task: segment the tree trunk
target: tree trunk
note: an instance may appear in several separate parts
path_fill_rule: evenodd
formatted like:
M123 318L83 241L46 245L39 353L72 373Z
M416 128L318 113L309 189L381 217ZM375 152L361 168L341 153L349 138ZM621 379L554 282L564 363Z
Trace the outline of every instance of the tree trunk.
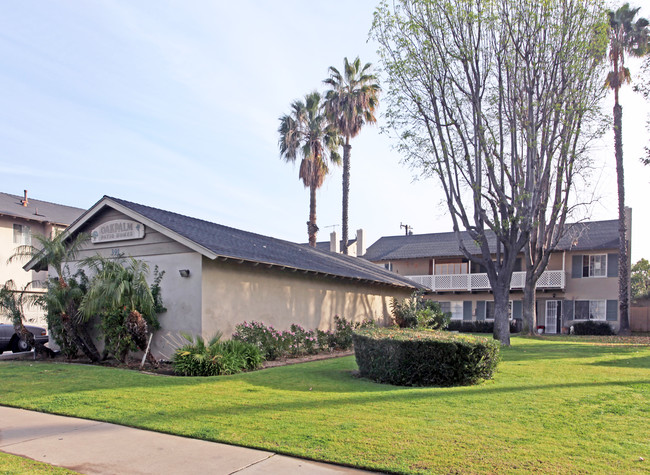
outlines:
M523 292L523 326L522 333L531 335L535 334L536 314L535 306L536 302L536 280L527 271L526 275L525 284Z
M89 347L79 334L76 327L72 321L71 317L66 314L61 314L61 320L62 324L68 336L81 351L93 362L97 362L100 360L100 356L95 347L94 351L92 351L93 349Z
M509 286L502 282L498 282L495 288L493 288L493 292L495 304L494 327L494 331L493 335L495 339L499 340L502 345L510 346L510 329L508 316L509 298Z
M20 320L16 318L13 323L14 328L14 332L18 335L20 339L28 343L31 347L35 347L35 340L34 336L30 331L26 329L21 318Z
M319 229L316 223L316 187L313 183L310 187L310 205L309 220L307 223L308 228L309 244L310 246L315 248L316 246L317 233Z
M625 195L622 140L622 108L617 100L614 109L614 130L618 193L619 229L619 253L618 260L619 270L618 274L619 280L619 309L620 321L619 334L624 335L631 335L629 320L629 274L625 212Z
M348 226L348 214L349 192L350 168L350 156L351 146L349 143L349 137L346 137L346 142L344 146L343 161L343 171L342 210L342 241L341 250L343 254L348 255L348 235L349 231Z

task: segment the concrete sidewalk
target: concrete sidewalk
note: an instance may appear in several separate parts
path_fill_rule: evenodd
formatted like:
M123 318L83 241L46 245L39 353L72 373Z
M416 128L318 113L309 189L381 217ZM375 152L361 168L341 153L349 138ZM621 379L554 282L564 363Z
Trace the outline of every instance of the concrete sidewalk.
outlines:
M308 461L258 450L169 435L106 423L4 407L0 406L0 451L67 468L85 474L195 474L199 473L216 474L321 474L326 475L371 473L339 466Z

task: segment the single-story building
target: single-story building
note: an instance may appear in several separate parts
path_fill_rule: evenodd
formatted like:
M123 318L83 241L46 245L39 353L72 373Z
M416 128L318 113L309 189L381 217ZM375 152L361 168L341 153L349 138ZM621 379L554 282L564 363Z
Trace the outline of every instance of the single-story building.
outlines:
M227 339L238 323L254 320L285 330L294 322L308 328L331 329L336 314L354 322L369 318L385 322L390 321L390 305L392 297L405 298L421 286L406 277L398 275L363 259L318 250L294 243L232 228L206 221L112 197L105 196L66 228L67 237L73 238L79 233L86 232L92 237L79 255L78 260L96 254L106 257L125 255L146 261L152 270L156 266L166 273L161 283L162 298L167 311L159 316L161 328L154 336L152 352L158 358L170 358L175 348L185 343L180 332L209 338L220 330ZM32 261L25 266L38 270L38 262Z

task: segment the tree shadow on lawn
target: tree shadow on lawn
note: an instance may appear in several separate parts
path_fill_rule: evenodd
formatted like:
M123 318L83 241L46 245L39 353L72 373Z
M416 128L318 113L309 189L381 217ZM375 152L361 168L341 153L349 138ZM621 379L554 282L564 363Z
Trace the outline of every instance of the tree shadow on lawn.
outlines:
M601 361L597 361L589 364L595 366L618 367L624 368L643 369L650 369L650 356L638 356L640 357L625 358L613 359Z
M521 343L514 346L501 348L501 360L505 362L527 361L534 360L547 360L566 359L587 358L610 357L613 355L626 355L640 352L640 347L636 346L626 346L622 345L610 346L585 343L568 342L562 343L550 343L544 342L543 344L537 343Z
M353 406L359 406L361 411L385 402L395 403L405 408L422 401L427 400L434 404L444 404L445 399L455 399L465 396L475 396L484 399L493 400L495 396L511 393L585 388L628 387L650 384L650 380L634 380L625 382L615 381L596 383L590 382L524 386L512 387L462 387L446 388L398 387L386 385L378 385L384 390L380 391L361 391L357 393L346 392L335 398L319 399L318 391L282 400L273 400L260 403L249 403L243 404L240 398L235 398L230 404L218 406L221 412L242 415L249 413L256 413L261 417L267 413L279 413L289 411L316 410L325 408L329 410L339 407L345 407L349 409ZM214 409L208 404L201 408L189 410L193 417L204 415L214 415Z

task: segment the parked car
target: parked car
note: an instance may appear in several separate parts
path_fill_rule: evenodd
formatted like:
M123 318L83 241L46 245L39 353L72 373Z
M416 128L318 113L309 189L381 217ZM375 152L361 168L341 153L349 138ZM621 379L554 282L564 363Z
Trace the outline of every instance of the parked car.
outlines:
M0 324L0 353L10 350L15 353L26 351L30 351L31 347L28 342L22 339L15 333L13 325L9 324ZM49 340L46 329L35 326L25 325L26 329L34 335L36 342L46 344Z

